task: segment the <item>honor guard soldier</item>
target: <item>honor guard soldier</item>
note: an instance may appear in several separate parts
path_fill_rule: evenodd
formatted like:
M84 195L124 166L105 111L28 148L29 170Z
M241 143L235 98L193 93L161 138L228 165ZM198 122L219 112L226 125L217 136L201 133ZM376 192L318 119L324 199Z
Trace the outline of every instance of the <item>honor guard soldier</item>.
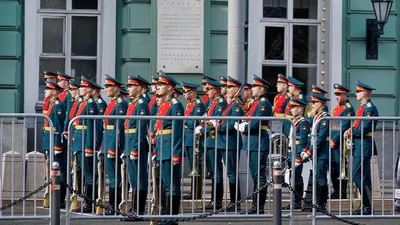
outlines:
M327 175L329 163L329 151L330 147L329 130L329 120L322 120L316 128L317 130L316 135L317 149L313 149L313 143L311 142L310 150L305 150L301 153L301 157L303 161L308 160L312 155L312 153L317 154L317 161L313 163L317 163L317 191L316 195L317 199L317 204L320 209L325 209L327 199L328 195L328 190ZM313 124L317 123L320 120L330 115L324 110L326 104L329 99L322 95L317 93L312 93L312 97L311 101L313 105L313 110L316 114L313 118Z
M221 152L223 161L226 166L227 170L227 175L229 182L229 188L231 205L232 204L236 203L237 200L241 198L240 187L238 176L238 162L240 154L240 150L242 147L242 141L241 136L235 128L234 126L236 121L234 120L223 120L219 122L215 120L210 120L213 124L217 131L217 147ZM227 99L229 99L228 104L225 108L222 116L243 116L244 112L241 105L237 100L240 96L240 88L242 84L241 82L233 78L228 76L227 87ZM229 212L235 211L235 207L231 207L226 210ZM236 210L240 211L241 208L239 204ZM222 174L222 166L221 164L220 172L218 172Z
M288 77L288 94L289 98L300 99L305 99L301 89L302 88L300 87L304 85L304 83L300 81L293 77ZM291 115L290 106L290 100L286 106L285 113L285 117L291 119L293 119L293 115ZM284 121L284 125L283 129L285 134L288 134L290 130L290 123L285 123ZM307 107L306 110L307 112Z
M65 108L58 98L58 94L63 90L54 80L48 79L46 83L45 97L48 101L48 107L45 115L49 117L53 124L53 149L50 149L50 128L48 120L44 120L43 135L43 149L46 153L46 156L51 158L51 154L53 154L53 160L59 163L61 176L60 181L62 184L66 182L66 177L67 173L66 169L67 165L67 151L65 151L65 145L62 134L65 117ZM60 207L65 209L65 204L66 188L64 185L61 185L61 200Z
M45 83L49 80L51 80L55 82L56 84L57 82L57 74L56 74L52 72L50 72L44 71L44 79ZM45 97L43 101L42 112L44 114L48 113L47 112L48 106L48 99Z
M160 169L162 182L165 188L165 210L166 214L176 215L179 213L181 189L181 172L182 152L183 120L177 120L157 119L155 124L156 142L156 146L155 150L156 154L156 158L160 163ZM157 93L163 100L162 104L160 104L157 116L175 116L180 117L184 115L184 111L183 106L177 99L173 97L173 90L178 83L171 77L161 72L157 86Z
M63 90L58 96L60 100L64 105L66 108L67 112L69 111L72 105L72 102L70 101L71 97L71 95L68 90L69 90L69 88L70 80L74 78L73 77L67 74L62 73L58 71L57 72L58 84Z
M239 124L235 124L235 129L236 129L243 133L243 146L241 150L248 151L249 157L249 166L253 181L254 190L264 185L267 181L266 173L267 159L269 152L269 137L268 128L269 120L254 120L248 119ZM255 100L247 114L248 117L266 116L267 117L272 116L272 108L271 104L267 98L267 93L268 87L272 84L256 75L253 75L253 85L252 90ZM250 214L263 214L266 197L266 189L260 190L259 195L255 195L253 198L253 206L245 213Z
M153 75L152 78L151 88L151 92L153 95L149 103L149 112L151 116L156 116L157 114L158 108L156 90L158 89L156 88L158 83L159 77L158 75ZM149 125L150 133L151 145L152 151L154 148L156 143L155 142L155 135L154 131L155 121L153 118L152 120L150 120Z
M214 125L211 121L205 121L205 123L201 125L196 127L195 133L205 136L206 151L206 155L209 165L209 171L212 177L212 189L211 202L207 205L205 209L210 210L218 209L222 208L223 187L222 170L222 157L220 149L217 148L216 131ZM221 93L221 89L222 85L219 81L207 80L206 88L210 103L206 111L206 116L221 116L227 104L227 103L224 97Z
M185 152L187 156L190 168L192 172L191 174L192 178L191 187L191 193L182 197L187 200L194 199L201 199L202 193L203 156L202 152L203 148L203 137L198 135L195 136L194 133L195 128L201 123L197 120L185 120L184 125L184 138ZM186 106L185 111L185 117L192 116L203 116L205 112L205 108L204 105L197 95L197 88L200 86L196 84L182 82L181 85L182 85L184 98L189 101ZM194 149L197 147L199 149Z
M203 103L206 108L208 108L209 102L209 97L207 93L207 80L216 81L214 78L204 75L202 75L202 86L204 94L202 100Z
M328 92L321 88L316 85L312 85L312 93L316 93L326 96L324 95L328 93ZM326 106L325 104L324 111L329 112L327 104Z
M354 143L353 158L353 169L352 173L354 182L362 195L362 204L359 209L352 213L355 215L366 214L372 214L371 203L371 197L372 190L370 161L372 156L377 154L376 144L372 137L373 135L373 131L376 130L377 122L370 120L355 120L352 127L346 131L345 136L350 137L352 134L352 139ZM369 117L378 117L379 115L377 108L371 100L371 94L374 88L357 80L357 85L356 96L357 100L361 102L361 104L356 113L356 116Z
M148 86L149 86L153 85L147 81L147 80L142 77L143 76L138 75L137 77L140 79L141 79L146 82L146 84L143 88L142 91L143 89L143 94L142 92L145 102L146 100L147 104L151 101L150 92L148 88Z
M252 89L252 85L248 83L245 83L243 87L243 98L245 102L245 104L243 108L245 115L251 107L251 106L254 101L254 97L253 97L251 89Z
M85 186L84 190L86 195L89 199L93 199L93 183L95 183L95 174L93 174L93 157L95 148L93 139L95 130L94 121L91 119L79 119L74 121L74 128L72 150L78 167L82 167L82 175L84 176ZM80 103L75 115L76 117L80 116L89 115L98 115L98 110L97 105L92 96L93 83L82 75L79 92L81 97L83 97L83 101ZM83 209L84 213L92 212L92 204L89 202L85 202ZM80 209L75 211L80 212Z
M289 102L290 98L287 93L288 89L288 79L282 74L278 74L277 85L276 84L278 94L275 96L274 100L273 111L273 115L276 117L285 117L285 113L286 107ZM285 136L289 136L290 124L288 121L283 121L282 129L281 132L283 132Z
M301 200L303 195L304 189L303 177L302 176L303 164L301 156L300 156L303 151L309 151L309 145L310 123L306 118L302 117L307 103L304 99L292 99L290 102L291 112L294 117L293 121L295 129L294 131L291 126L289 137L289 147L291 147L291 141L292 133L295 132L296 141L295 139L296 148L295 159L292 159L292 155L291 152L288 152L288 156L289 168L295 167L295 182L294 189L297 193L295 196L294 209L301 209ZM291 205L290 204L282 209L290 210ZM290 176L293 176L292 169L290 172Z
M64 129L63 133L64 137L68 138L68 128L70 120L75 117L75 113L78 108L79 98L80 97L79 92L80 83L76 82L75 80L71 80L70 83L69 91L71 95L70 101L72 102L71 106L69 110L67 108L64 124Z
M347 169L345 168L341 168L341 158L340 160L341 153L341 149L343 149L344 141L341 142L345 131L349 129L351 125L351 120L332 120L331 123L331 139L330 139L332 163L331 166L331 180L333 185L334 191L331 196L332 199L347 199L347 180L340 178L341 169ZM354 109L349 100L349 94L350 90L343 86L339 84L333 84L334 92L338 105L333 108L332 116L336 117L343 116L354 116L355 114ZM346 154L343 151L342 154ZM341 182L341 188L340 185L340 180Z
M103 123L104 131L104 135L102 141L100 156L105 155L105 169L109 178L110 196L109 204L113 207L117 207L116 203L121 202L120 169L120 163L121 165L120 155L124 147L124 120L120 119L104 119ZM113 115L118 115L125 116L128 106L128 104L120 94L120 90L122 83L109 75L105 75L105 81L106 93L108 97L112 98L106 109L104 116ZM108 211L106 215L112 215L112 212ZM117 202L114 201L116 196Z
M149 145L147 138L148 120L126 119L124 124L125 136L125 149L121 159L127 161L128 174L132 189L132 208L134 212L140 215L143 215L145 210L147 195L148 179L147 160L148 162ZM141 77L128 76L128 81L126 85L129 93L129 97L133 100L129 104L126 116L148 116L149 112L148 103L143 95L143 88L147 85L151 85Z
M227 100L227 96L226 98L227 92L227 77L223 76L220 76L220 83L222 84L221 89L221 93L224 97L226 101Z

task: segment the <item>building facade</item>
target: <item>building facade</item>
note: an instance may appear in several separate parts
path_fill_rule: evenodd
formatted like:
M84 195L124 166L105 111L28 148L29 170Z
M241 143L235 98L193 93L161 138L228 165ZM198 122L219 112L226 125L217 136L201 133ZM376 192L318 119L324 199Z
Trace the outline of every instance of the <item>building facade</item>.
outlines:
M44 70L65 72L79 79L81 73L102 84L105 73L126 81L128 74L139 74L148 78L157 72L157 0L3 0L0 4L0 71L2 75L0 81L0 112L35 112L35 105L43 99L44 82L42 76ZM398 18L399 4L394 2L388 22L378 44L378 60L366 60L366 18L375 19L371 0L246 0L246 36L244 45L246 57L246 79L251 80L252 74L259 74L268 80L275 81L277 73L293 76L305 82L304 92L308 95L312 84L316 84L330 92L330 98L335 99L331 92L333 83L339 82L354 89L356 80L361 80L372 85L377 89L373 94L377 106L382 110L380 114L386 116L399 115L399 63L400 47L397 43L400 32L400 26ZM228 0L200 0L204 5L203 73L213 77L227 75L228 43ZM177 80L183 81L200 82L201 73L179 73L174 75ZM272 86L269 91L271 99L277 89Z

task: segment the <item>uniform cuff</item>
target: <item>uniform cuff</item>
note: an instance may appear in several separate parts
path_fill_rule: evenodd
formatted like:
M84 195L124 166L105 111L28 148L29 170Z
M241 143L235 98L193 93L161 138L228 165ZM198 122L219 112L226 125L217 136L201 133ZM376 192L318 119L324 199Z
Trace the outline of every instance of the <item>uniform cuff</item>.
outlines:
M301 158L297 158L296 156L295 161L295 162L300 163L302 162L302 159Z
M64 149L60 146L54 146L54 150L57 151L61 151Z
M115 150L109 149L107 153L108 154L115 157L116 155L116 151Z
M174 162L180 163L182 161L182 157L178 156L174 156L172 159L173 163Z
M134 150L132 150L130 154L131 156L138 157L138 151Z
M92 154L93 154L94 150L93 152L93 149L89 148L85 148L85 153Z
M311 157L312 156L312 152L308 149L307 148L302 151L304 152L309 156Z

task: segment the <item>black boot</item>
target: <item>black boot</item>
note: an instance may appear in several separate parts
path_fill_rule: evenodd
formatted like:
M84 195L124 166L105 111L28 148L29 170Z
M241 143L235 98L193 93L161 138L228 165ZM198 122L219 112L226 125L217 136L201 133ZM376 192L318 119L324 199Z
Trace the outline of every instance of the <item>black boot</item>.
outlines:
M328 186L319 186L320 191L319 193L318 200L319 198L318 205L321 210L326 210L326 204L328 196Z
M341 198L343 199L347 199L347 182L349 181L345 180L342 180L342 184L341 189L342 187L341 192Z
M331 176L331 180L334 191L333 192L331 195L331 199L339 199L340 195L339 196L340 190L339 191L340 187L340 180L337 179L338 176L336 174L332 174Z
M214 184L214 180L212 180L211 188L212 186L211 193L211 200L209 204L207 205L206 205L205 209L208 210L213 210L214 208L214 200L215 202L214 193L214 189L215 191Z
M113 209L114 210L118 208L116 208L115 199L115 188L111 188L110 186L109 191L109 208ZM114 211L110 210L107 210L105 213L105 215L115 215Z
M303 197L304 189L304 184L302 183L300 184L296 184L295 187L296 194L295 195L294 209L301 209L301 202Z
M85 185L85 194L87 197L89 199L94 201L96 200L93 200L93 193L92 188L93 190L93 185ZM92 203L90 202L85 201L85 203L83 209L83 213L91 213L93 210Z
M65 205L65 199L67 190L65 189L67 189L65 185L60 185L60 209L64 209L66 208Z
M139 190L139 195L137 199L138 199L139 203L139 208L137 212L138 215L144 215L146 205L147 201L147 191L145 190ZM136 203L135 206L137 205Z
M218 209L222 208L222 202L224 190L223 183L217 183L216 186L216 198L215 196L216 201L215 201L216 203L216 207L214 208Z
M226 209L227 212L235 212L235 208L233 205L234 204L241 198L240 187L239 185L236 194L236 183L229 183L230 199L230 203L232 206ZM241 209L241 205L238 205L237 207L237 211L240 211Z
M131 197L132 195L131 208L128 209L128 212L132 213L136 213L137 211L137 205L135 201L136 197L136 193L137 191L136 189L132 189L132 193Z
M265 190L260 190L258 195L254 195L253 198L253 205L247 212L247 214L255 214L259 213L260 214L264 214L264 209L266 198L267 191L264 189ZM257 188L257 184L254 184L254 192ZM259 203L258 200L258 196L259 196Z

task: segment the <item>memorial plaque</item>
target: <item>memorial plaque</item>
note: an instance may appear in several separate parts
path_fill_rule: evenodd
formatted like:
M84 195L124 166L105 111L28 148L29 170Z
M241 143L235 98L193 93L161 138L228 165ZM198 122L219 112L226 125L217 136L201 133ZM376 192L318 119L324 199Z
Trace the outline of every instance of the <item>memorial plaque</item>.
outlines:
M161 70L168 73L203 73L204 25L204 0L158 0L158 16L157 63L157 70Z

